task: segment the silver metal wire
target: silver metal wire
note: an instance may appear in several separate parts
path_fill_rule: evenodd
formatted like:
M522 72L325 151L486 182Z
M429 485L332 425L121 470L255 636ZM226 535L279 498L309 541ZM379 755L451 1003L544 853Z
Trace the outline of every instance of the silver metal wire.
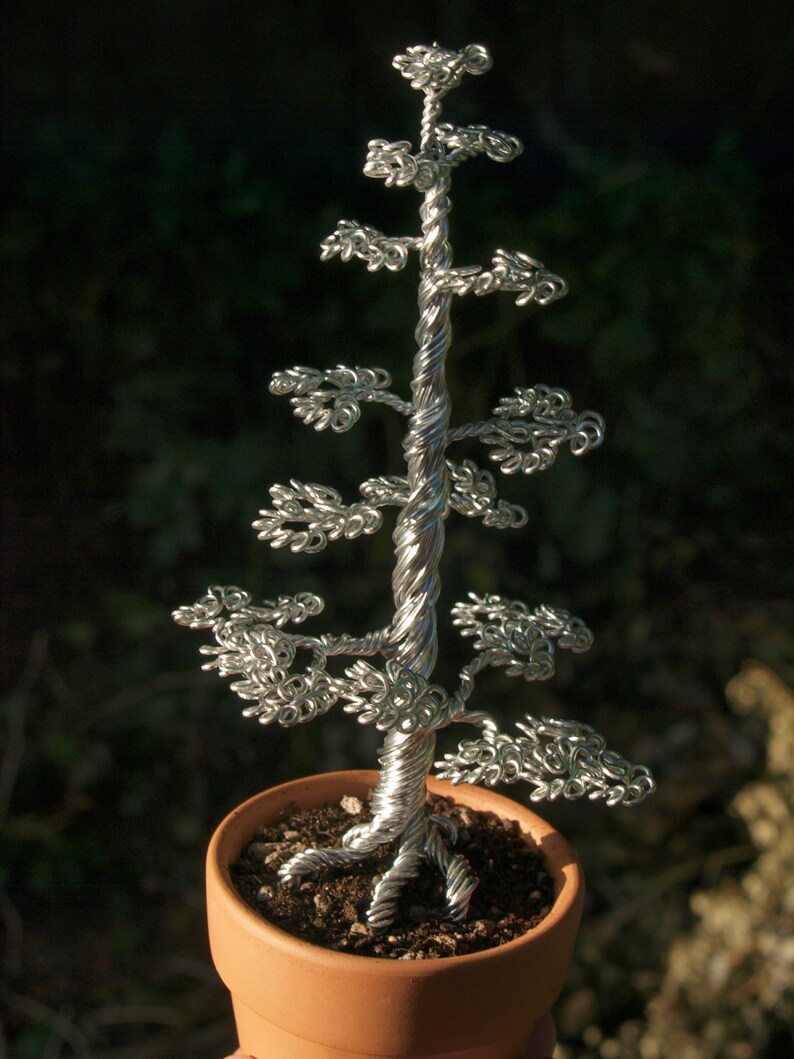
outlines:
M490 528L519 528L527 522L526 510L499 497L493 476L470 460L455 463L446 456L450 445L465 438L479 438L503 473L532 473L551 467L563 445L579 456L602 443L604 424L597 412L574 413L568 392L539 384L502 400L490 420L451 428L445 362L452 338L450 312L453 296L511 291L519 305L547 305L566 294L566 283L522 251L497 250L489 270L477 265L454 268L449 233L451 171L480 154L502 163L522 153L519 139L480 125L458 126L441 122L442 100L467 74L481 74L491 66L490 55L480 44L452 52L437 45L411 47L393 63L424 97L418 150L408 141L371 140L363 172L394 187L412 186L422 193L420 236L388 237L373 227L344 219L322 243L321 258L362 259L370 271L404 269L411 252L419 254L418 323L410 402L391 392L389 373L377 368L294 368L274 374L270 392L289 397L296 416L316 430L347 431L360 419L362 404L383 403L409 419L403 443L407 474L371 478L359 487L363 501L347 505L332 487L296 481L270 488L273 507L263 509L253 527L274 547L312 554L335 540L373 533L382 525L381 507L399 507L394 533L395 565L392 579L395 613L390 626L361 635L309 636L286 628L321 612L322 599L306 593L252 607L248 593L215 585L196 604L173 613L180 625L212 630L216 645L204 647L205 667L233 679L232 687L247 704L244 714L287 726L312 721L341 700L345 711L385 733L370 820L348 830L339 848L305 849L280 868L282 880L290 881L359 862L384 843L398 842L397 856L374 890L367 918L379 930L394 922L403 888L427 859L445 876L448 915L464 918L477 880L465 858L450 848L456 836L450 822L426 815L426 778L433 767L437 730L458 722L479 727L483 733L437 763L438 774L457 783L529 782L532 800L586 797L633 805L655 789L649 771L606 749L604 740L585 724L527 717L515 735L503 734L489 712L467 708L479 673L491 666L527 680L547 680L554 672L555 649L587 650L593 637L583 622L563 610L475 594L452 609L455 623L477 652L462 672L454 695L430 682L438 653L437 608L446 520L451 511L481 519ZM341 675L330 675L326 663L335 654L357 658ZM363 661L380 654L381 666Z
M418 731L432 731L440 727L448 711L449 700L446 691L438 685L430 685L426 679L392 659L387 661L384 670L379 670L360 659L347 670L348 681L342 681L337 686L339 696L348 700L344 708L345 712L357 715L361 724L373 724L381 731L395 730L404 734L412 734ZM355 690L351 691L351 681Z
M475 437L490 448L489 457L500 464L501 473L510 474L518 472L529 474L548 469L554 462L561 446L567 444L574 455L582 455L602 444L605 428L603 418L596 412L588 411L578 414L571 408L572 398L567 391L539 384L529 389L516 388L515 397L503 398L494 412L495 418L480 423L468 423L449 431L448 442ZM529 450L522 453L520 446Z
M368 271L377 271L385 267L391 271L399 271L408 263L408 252L415 243L405 239L389 238L376 229L365 225L360 225L354 220L341 220L335 230L321 243L321 260L326 261L338 254L344 262L355 256L367 262Z
M532 611L521 601L506 601L494 594L480 598L471 592L471 603L457 603L452 610L455 625L459 627L463 637L474 637L474 648L485 655L488 665L506 668L507 675L521 676L529 680L548 680L555 674L554 641L560 646L579 654L589 649L593 641L592 633L582 621L564 610L557 610L544 604Z
M454 783L483 784L526 782L533 786L531 801L554 800L562 796L569 800L586 796L592 800L604 800L607 805L635 805L655 790L655 784L647 767L633 765L617 753L606 748L605 740L589 726L573 722L527 716L516 726L522 734L513 737L487 727L481 739L463 741L455 752L444 756L443 761L436 763L437 775Z
M449 505L452 510L470 517L481 517L485 526L496 528L521 528L526 524L527 516L525 509L498 497L494 478L489 472L480 468L472 460L465 460L458 464L447 459L446 463L450 486ZM364 482L360 488L361 493L375 507L392 505L403 506L409 497L408 478L395 476L384 476Z
M446 123L437 126L438 137L445 147L445 161L448 166L456 166L464 161L484 152L491 160L499 162L508 162L518 157L523 152L523 146L520 140L514 136L480 125L473 125L462 127Z
M460 465L447 460L447 466L451 483L450 505L455 511L470 517L482 517L485 526L493 528L522 528L528 520L527 511L522 507L498 498L494 478L489 472L480 468L472 460L464 460Z
M411 404L386 390L391 383L390 375L384 369L350 368L340 365L334 369L324 371L302 366L275 373L270 385L270 392L280 396L292 394L291 402L296 416L319 431L329 428L336 432L348 431L359 420L361 412L360 403L382 402L408 416L412 410Z
M350 539L375 532L382 525L382 517L377 508L361 503L345 506L339 493L329 487L313 484L304 484L292 479L289 487L276 484L269 490L274 502L274 508L260 511L261 518L252 524L258 531L259 539L267 541L275 548L289 546L291 551L313 553L320 551L331 541L344 537ZM296 530L287 523L306 524L306 529Z
M498 291L517 292L516 304L523 307L533 301L541 305L547 305L567 294L567 284L562 278L545 270L543 265L522 252L511 252L500 249L496 251L491 271L483 271L480 265L449 268L439 271L436 280L439 289L461 296L470 293L480 296Z

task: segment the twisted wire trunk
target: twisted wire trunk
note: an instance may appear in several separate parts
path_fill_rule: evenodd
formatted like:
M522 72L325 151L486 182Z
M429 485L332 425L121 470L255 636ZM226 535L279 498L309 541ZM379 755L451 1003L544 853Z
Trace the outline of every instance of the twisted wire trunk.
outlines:
M413 366L411 414L403 445L407 467L408 497L398 517L394 535L396 559L392 582L396 613L386 642L379 649L418 680L427 680L433 672L437 655L436 609L440 593L439 567L444 545L444 522L449 508L450 486L446 462L450 413L450 401L445 378L445 362L451 339L450 313L452 293L440 290L439 274L451 268L452 252L448 237L450 172L437 131L443 91L428 90L422 117L421 154L434 165L434 179L425 191L420 213L423 234L420 245L419 321L415 332L418 347ZM433 728L410 733L389 729L379 754L380 772L371 800L371 820L348 829L339 848L308 849L294 856L279 870L283 879L297 879L327 867L341 867L359 862L382 845L396 840L398 852L376 886L366 918L375 929L385 929L397 918L399 902L406 883L417 875L424 860L431 863L445 876L447 913L457 920L464 917L477 880L465 858L449 849L447 838L456 839L453 825L445 817L429 817L426 811L427 777L434 764L436 738Z
M413 366L413 411L404 441L409 497L398 518L394 534L396 561L392 582L396 610L391 637L395 660L421 677L430 678L437 658L437 631L436 608L440 592L439 566L444 544L444 524L449 502L449 484L445 458L451 404L445 378L445 362L451 339L450 308L452 295L437 290L436 271L452 266L452 250L448 236L450 172L442 165L437 180L425 193L420 212L423 236L420 252L419 320L415 334L418 347ZM406 878L413 875L426 854L445 870L450 866L433 832L435 824L426 817L427 776L434 761L436 739L434 731L406 734L390 730L379 753L381 772L372 799L373 819L367 827L373 839L387 834L401 837L400 851L393 868L374 891L373 916L383 905L390 910ZM426 96L422 124L422 151L437 156L436 128L441 106L437 96Z

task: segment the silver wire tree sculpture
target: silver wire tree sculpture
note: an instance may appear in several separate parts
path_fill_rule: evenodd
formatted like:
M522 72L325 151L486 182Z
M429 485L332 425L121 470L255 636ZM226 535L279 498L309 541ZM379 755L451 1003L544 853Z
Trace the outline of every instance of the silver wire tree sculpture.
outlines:
M468 74L483 74L492 64L486 48L473 44L455 53L435 45L412 47L393 64L424 96L419 150L407 141L371 140L363 173L397 187L413 186L423 194L420 236L389 237L370 226L343 220L322 245L322 259L360 257L370 271L403 269L414 250L420 261L419 308L411 401L390 392L391 379L384 369L339 366L326 371L300 366L273 375L271 393L289 396L296 415L317 430L347 431L359 420L362 403L383 403L409 418L403 445L408 473L369 479L360 486L361 500L349 505L330 487L296 481L270 488L273 505L253 524L261 539L296 552L317 553L331 541L374 533L382 524L381 509L392 504L400 509L394 533L396 565L391 579L396 611L389 626L361 635L305 635L290 628L322 612L321 598L305 593L252 606L249 594L235 587L213 587L196 603L173 613L179 625L212 630L216 643L200 649L210 660L203 666L233 679L232 688L247 704L244 715L288 727L313 720L342 700L344 710L385 733L369 822L350 828L338 848L308 849L291 858L279 871L286 882L360 862L383 844L397 840L398 854L375 888L367 919L378 930L394 922L402 889L427 859L445 876L447 914L462 920L478 881L465 858L451 848L456 838L451 821L428 815L426 780L434 765L436 731L451 724L471 724L482 731L435 764L437 776L459 783L530 783L532 801L587 797L613 804L635 805L655 789L650 772L614 753L591 727L577 722L527 716L515 734L502 733L488 712L467 707L480 671L500 666L511 676L544 681L554 674L556 649L586 652L593 638L585 623L563 610L475 594L453 607L454 622L476 651L452 694L430 681L437 657L437 606L446 519L450 511L479 518L490 528L521 528L527 522L525 510L498 497L494 477L468 459L455 463L447 453L461 439L478 438L504 474L531 474L549 469L564 446L578 457L601 444L605 424L596 412L575 413L567 391L538 384L501 401L488 421L451 427L445 361L451 341L450 312L453 296L504 291L516 294L517 305L547 305L566 294L566 283L524 252L497 250L489 271L479 266L453 267L448 223L452 169L479 154L504 163L522 153L518 138L478 125L462 127L440 121L443 98ZM356 657L340 677L328 672L328 658L339 655ZM376 655L383 660L379 667L365 660ZM301 667L299 652L309 653Z

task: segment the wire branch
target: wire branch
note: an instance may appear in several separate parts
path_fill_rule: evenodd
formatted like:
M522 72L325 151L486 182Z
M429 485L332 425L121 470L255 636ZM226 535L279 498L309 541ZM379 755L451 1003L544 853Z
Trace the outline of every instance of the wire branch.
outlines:
M457 51L446 50L435 42L432 46L418 45L408 48L407 53L394 56L393 65L410 83L412 87L438 99L442 98L451 90L459 85L464 74L481 75L490 69L492 61L486 48L475 43Z
M354 695L356 685L342 677L331 677L326 671L328 657L339 655L370 655L389 652L391 628L387 627L354 637L347 634L312 636L281 629L286 622L299 623L323 610L323 600L306 592L293 597L283 596L260 607L251 607L249 594L236 587L211 586L207 593L193 605L179 608L173 615L178 624L200 629L212 629L216 644L201 646L200 653L210 659L201 667L206 671L217 670L221 677L242 677L231 684L232 690L242 699L253 704L242 710L245 717L257 717L261 724L276 722L285 727L307 722L327 712L341 695ZM310 659L303 669L293 670L301 650L310 652Z
M528 516L526 510L521 506L497 497L496 484L492 474L488 471L480 468L471 460L465 460L459 464L447 461L451 484L450 506L459 513L469 517L481 517L485 526L493 528L520 528L527 524Z
M341 697L348 699L343 711L356 715L359 723L374 726L382 731L396 731L402 734L410 734L420 731L431 731L446 724L449 711L449 697L444 689L437 685L429 684L425 678L393 660L388 660L383 670L377 669L362 659L346 670L347 682L334 688Z
M450 508L468 517L482 517L484 525L495 528L519 528L526 524L528 513L520 506L497 498L495 479L489 472L480 468L472 460L464 460L461 464L445 461L450 481ZM410 491L407 478L398 476L382 476L363 482L360 488L361 493L374 507L403 506L409 501Z
M498 162L508 162L518 157L523 152L523 145L517 137L482 125L471 125L463 127L448 123L438 125L438 138L447 151L444 161L447 165L456 166L468 159L484 153L492 160Z
M354 655L365 656L388 652L390 648L392 632L391 626L387 626L382 629L372 631L360 636L354 637L347 634L325 634L320 637L320 641L329 656L340 655Z
M403 476L384 475L377 478L370 479L361 484L359 492L376 507L391 506L404 506L410 495L410 491L407 478Z
M258 621L274 625L279 628L287 623L300 624L308 618L319 615L325 607L321 597L310 593L300 593L295 596L281 596L276 600L265 600L261 607L250 606L250 594L236 586L223 586L215 585L209 587L206 594L194 604L178 608L172 615L177 624L194 629L212 629L222 617L224 610L231 614L239 612Z
M479 265L440 269L435 274L435 282L439 290L462 296L471 293L480 296L498 291L517 292L516 305L523 306L533 301L544 306L565 296L568 290L566 282L560 277L547 271L542 264L521 251L512 252L498 249L493 258L492 271L483 271Z
M230 685L241 699L255 703L243 711L244 716L256 716L264 725L276 721L287 728L310 720L330 710L338 696L331 690L330 679L324 671L328 652L319 639L293 636L280 628L287 622L299 622L323 609L322 599L307 593L294 597L283 596L275 603L267 601L264 607L250 607L248 594L233 586L226 588L214 585L196 604L178 609L173 615L177 623L194 628L212 628L216 645L200 647L200 653L211 659L201 667L205 670L217 670L222 677L243 677ZM310 647L312 660L303 673L290 673L299 647Z
M261 518L252 523L260 539L267 541L275 548L288 546L292 552L318 553L330 542L341 538L350 539L374 533L382 525L382 517L377 508L360 502L349 505L344 504L339 493L331 487L309 483L305 484L293 479L288 486L276 484L269 489L275 508L260 510ZM295 529L287 523L296 523L307 528Z
M577 722L527 716L523 723L517 723L520 735L508 735L488 726L480 738L461 742L456 752L445 754L442 761L436 762L437 776L453 783L486 784L529 782L533 788L529 798L534 802L560 798L576 799L586 796L592 800L604 800L607 805L635 805L655 790L655 783L647 767L634 765L617 753L607 748L605 740L590 726Z
M465 637L473 637L475 650L482 652L482 659L476 667L461 674L464 687L485 666L504 667L510 676L521 676L527 680L548 680L555 672L555 646L581 653L589 649L593 640L592 634L583 621L564 610L541 605L532 611L522 602L505 600L497 595L478 596L470 592L470 603L457 603L452 609L454 623ZM468 687L465 698L471 693Z
M410 141L399 141L391 143L383 139L374 139L368 142L368 153L363 172L366 176L384 180L387 187L394 186L403 187L412 185L423 192L433 186L438 178L440 167L438 162L419 153L413 155ZM414 243L417 249L421 240L400 240L410 249Z
M270 392L278 396L293 395L290 402L296 416L319 431L329 428L338 433L347 431L359 420L361 412L360 403L385 403L405 416L412 413L412 405L386 389L392 382L387 370L376 368L354 368L338 365L335 369L321 370L303 366L298 366L274 373L270 385Z
M344 262L356 257L367 262L367 271L377 271L385 267L391 271L398 271L404 268L408 260L408 251L419 247L421 240L414 237L388 237L373 226L363 225L354 220L340 220L336 229L321 242L321 261L327 261L338 254Z
M553 389L543 384L537 384L530 389L517 388L514 397L503 398L494 410L495 418L477 423L464 424L447 433L448 443L477 436L483 444L492 447L488 457L499 464L503 474L519 473L530 474L548 469L555 461L560 448L567 444L574 455L580 456L602 444L605 430L604 420L598 413L588 410L578 414L571 408L572 397L564 388ZM527 447L528 452L520 452L519 446Z

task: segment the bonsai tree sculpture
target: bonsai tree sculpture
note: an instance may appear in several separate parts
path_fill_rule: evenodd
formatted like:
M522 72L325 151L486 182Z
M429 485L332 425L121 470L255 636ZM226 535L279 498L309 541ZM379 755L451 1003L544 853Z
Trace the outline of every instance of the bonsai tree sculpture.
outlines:
M419 315L410 402L389 391L390 376L380 368L291 369L274 374L270 388L275 395L289 395L296 415L317 430L347 431L358 421L362 403L382 402L409 420L403 442L407 473L369 479L360 486L361 499L347 506L334 488L296 481L270 488L273 505L253 524L261 539L296 552L318 553L330 541L376 532L388 504L400 508L395 530L394 617L389 626L361 635L307 635L291 628L320 613L324 602L314 594L287 595L254 607L247 592L214 586L195 604L175 611L175 621L192 628L211 629L217 644L201 648L209 668L234 679L233 689L247 704L244 715L288 727L313 720L341 701L344 710L385 733L369 822L348 829L339 848L306 849L279 870L284 883L359 862L383 844L397 840L398 854L375 888L367 919L376 930L394 922L402 888L427 859L445 876L447 914L462 920L477 880L466 859L452 849L456 837L451 822L426 812L426 778L434 765L437 730L452 724L470 724L481 731L435 764L437 776L459 783L530 783L532 800L587 797L625 806L638 803L655 788L650 772L614 753L591 727L577 722L527 716L514 735L501 732L487 711L468 708L478 673L491 665L531 681L553 676L556 650L587 651L593 636L582 620L545 604L535 608L494 595L471 596L453 608L455 623L477 652L452 693L431 682L437 655L437 606L446 520L451 511L481 519L487 527L518 528L527 524L526 511L497 497L494 477L469 459L454 463L449 452L461 439L478 438L504 474L531 474L549 469L564 446L579 457L602 443L604 420L595 412L575 413L568 392L539 384L502 400L488 421L451 427L445 363L451 340L450 311L454 296L513 292L518 305L547 305L566 294L566 283L522 251L497 250L491 267L454 267L448 224L452 169L480 153L502 163L517 158L523 147L515 137L478 125L461 127L441 121L442 99L468 74L483 74L492 62L484 46L471 45L456 53L435 45L410 47L393 65L425 96L418 151L405 141L371 140L363 173L399 187L412 186L422 193L421 236L389 237L369 226L343 220L322 245L322 258L362 259L370 271L403 269L412 251L420 255ZM328 672L328 659L341 654L354 659L340 676Z

